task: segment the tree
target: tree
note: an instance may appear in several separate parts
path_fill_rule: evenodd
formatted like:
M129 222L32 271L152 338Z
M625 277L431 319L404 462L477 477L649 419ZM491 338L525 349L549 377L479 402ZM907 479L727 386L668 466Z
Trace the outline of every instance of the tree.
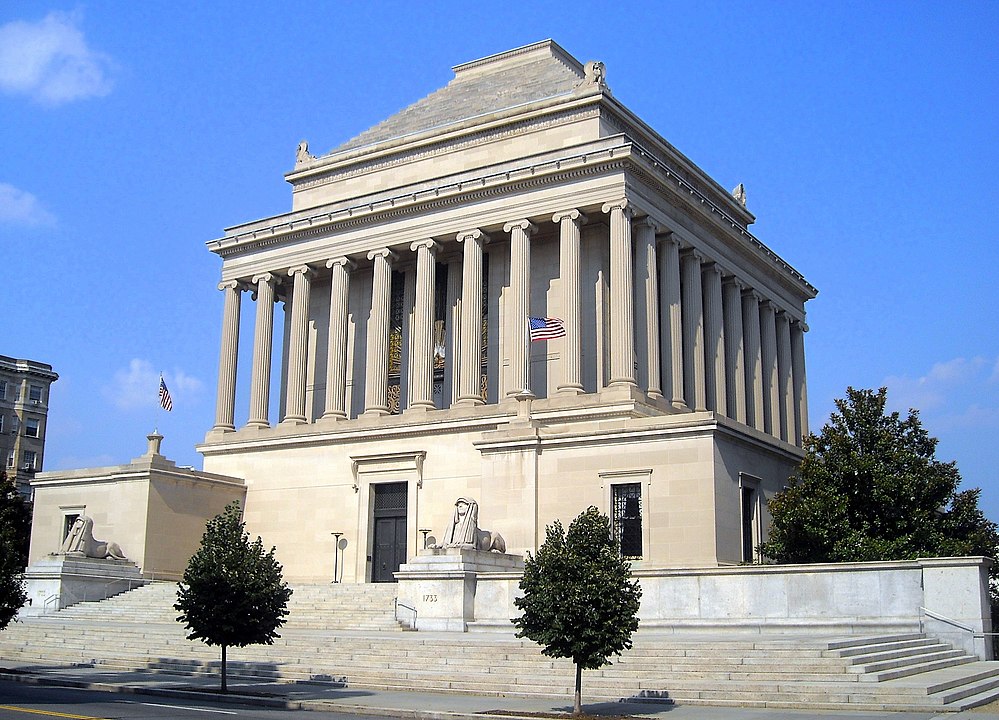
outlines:
M184 622L189 632L188 639L201 639L208 645L221 647L221 692L226 693L226 652L228 647L242 647L253 644L271 644L288 613L287 604L292 592L282 578L282 568L274 556L274 548L265 553L260 536L252 544L245 532L239 504L235 501L207 523L200 548L191 558L178 591L178 599L174 607L180 614L178 621Z
M571 658L575 664L574 716L581 714L581 681L583 669L596 669L609 663L609 657L632 647L631 636L638 626L637 615L641 593L638 582L631 580L629 563L623 559L612 538L609 518L591 506L572 521L566 533L558 520L546 528L546 539L535 556L528 554L520 587L524 595L514 601L516 606L524 614L514 620L518 637L526 637L541 645L546 656Z
M17 490L15 482L0 469L0 630L5 628L24 604L27 599L23 579L23 572L27 563L31 521L31 511L29 505Z
M768 503L773 522L769 540L761 545L761 554L779 563L835 562L912 559L919 557L979 555L996 559L999 548L997 525L986 518L978 506L979 488L959 492L960 475L954 462L940 462L934 457L937 441L924 430L915 409L903 419L898 412L886 413L887 388L876 391L848 388L846 398L835 401L837 408L819 434L804 440L805 457L790 485ZM990 571L993 581L999 578L999 566L993 564Z

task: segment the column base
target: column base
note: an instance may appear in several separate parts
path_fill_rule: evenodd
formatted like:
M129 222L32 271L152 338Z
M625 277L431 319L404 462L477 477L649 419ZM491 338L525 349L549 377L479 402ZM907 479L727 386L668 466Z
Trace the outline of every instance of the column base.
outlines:
M479 395L472 397L460 397L454 404L455 407L463 408L476 407L486 404Z
M250 421L243 427L252 430L258 430L269 429L271 426L268 421Z
M371 408L367 409L362 413L361 417L366 418L377 418L384 417L390 414L388 408L387 407L383 408Z
M306 424L307 422L306 418L299 416L292 417L287 417L282 420L278 425L286 427L291 426L297 426Z
M433 404L414 404L407 408L403 412L404 415L418 415L425 414L437 409Z
M571 396L575 396L586 393L582 385L569 385L565 386L558 386L557 391L558 395Z

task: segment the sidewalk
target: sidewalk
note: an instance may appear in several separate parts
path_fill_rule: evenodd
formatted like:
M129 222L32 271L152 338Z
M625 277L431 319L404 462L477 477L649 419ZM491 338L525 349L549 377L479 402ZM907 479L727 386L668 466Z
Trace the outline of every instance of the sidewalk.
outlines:
M425 720L490 720L538 720L538 714L571 715L572 699L489 697L459 694L344 688L319 683L257 682L235 682L228 684L229 696L221 699L214 692L220 683L217 677L171 675L166 673L108 671L92 667L21 665L6 663L0 669L0 679L37 684L74 687L121 693L152 695L264 707L318 710ZM930 720L935 717L950 720L999 720L999 709L971 710L958 713L894 712L872 712L848 710L796 710L695 705L675 705L660 701L648 702L586 703L584 674L583 695L584 712L596 716L624 716L668 720L761 720L766 717L784 720L804 720L808 718L859 720L866 718L890 718L894 720Z

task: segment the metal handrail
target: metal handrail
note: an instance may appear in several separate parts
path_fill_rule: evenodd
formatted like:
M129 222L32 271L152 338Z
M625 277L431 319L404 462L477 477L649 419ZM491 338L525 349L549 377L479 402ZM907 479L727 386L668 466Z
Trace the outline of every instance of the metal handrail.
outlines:
M410 611L413 613L413 620L412 627L416 628L418 616L418 612L416 608L410 606L400 602L399 602L397 597L394 602L395 606L394 612L396 621L401 622L398 611L400 607Z
M48 611L49 606L59 601L61 597L60 594L53 594L46 598L43 604L43 613Z
M920 606L918 609L930 617L953 626L961 630L971 633L974 638L984 638L988 636L999 636L999 632L979 632L970 627L964 625L953 619L934 612L924 607ZM922 633L922 618L920 618L920 630Z

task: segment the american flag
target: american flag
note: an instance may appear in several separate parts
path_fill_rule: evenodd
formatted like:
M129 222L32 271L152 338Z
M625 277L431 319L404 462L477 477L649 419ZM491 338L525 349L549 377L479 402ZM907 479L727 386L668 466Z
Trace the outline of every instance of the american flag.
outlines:
M560 337L564 337L566 333L563 321L557 318L541 318L529 317L529 331L531 341L542 341Z
M173 404L172 403L172 398L163 378L161 375L159 389L159 401L162 408L168 411L172 411Z

